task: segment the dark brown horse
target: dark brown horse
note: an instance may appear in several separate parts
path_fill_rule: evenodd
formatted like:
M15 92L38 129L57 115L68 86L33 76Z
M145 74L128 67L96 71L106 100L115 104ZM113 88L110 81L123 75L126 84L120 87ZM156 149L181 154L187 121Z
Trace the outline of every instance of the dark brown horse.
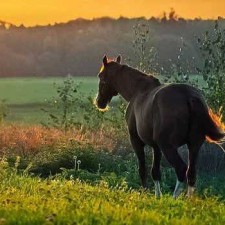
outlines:
M225 134L215 123L209 115L208 108L199 90L191 86L184 84L161 84L158 79L153 76L147 75L126 65L120 65L121 58L120 56L114 61L108 62L106 55L103 59L103 66L99 74L99 92L96 101L97 105L100 109L104 109L111 100L113 96L120 94L129 104L126 113L126 117L131 143L137 156L139 164L139 173L143 187L146 187L147 174L146 173L145 156L144 149L145 145L150 145L153 149L153 163L151 172L155 185L155 193L158 198L161 194L159 182L161 178L160 167L161 151L165 157L175 170L177 177L177 181L173 196L178 197L182 189L182 182L188 182L188 193L189 197L193 193L196 180L196 162L200 148L207 135L211 140L218 141L224 138ZM178 147L187 144L189 151L189 161L187 166L178 153Z

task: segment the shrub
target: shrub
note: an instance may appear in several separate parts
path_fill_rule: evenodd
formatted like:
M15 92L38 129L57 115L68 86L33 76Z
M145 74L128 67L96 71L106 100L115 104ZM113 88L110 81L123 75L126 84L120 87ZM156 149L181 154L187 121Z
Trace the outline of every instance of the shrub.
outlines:
M225 91L224 93L225 87L225 30L219 27L219 21L215 21L215 24L213 32L206 31L202 38L198 38L199 48L201 52L203 59L203 67L200 69L198 69L201 74L206 82L206 86L202 88L209 104L218 113L222 106L222 112L224 112L225 104Z
M148 22L146 22L139 20L137 24L133 27L133 45L134 55L135 57L134 62L137 62L136 67L142 71L148 73L156 73L157 68L158 66L156 62L157 55L157 51L156 50L152 45L151 34L151 30Z
M78 102L80 98L78 91L79 84L75 84L74 80L70 77L68 77L68 78L64 80L62 85L60 85L56 86L56 90L57 94L54 98L50 105L53 106L54 112L50 112L50 111L46 109L41 109L44 111L48 114L49 120L47 124L44 124L48 126L63 129L65 133L70 129L78 124L77 116L78 110L75 106Z

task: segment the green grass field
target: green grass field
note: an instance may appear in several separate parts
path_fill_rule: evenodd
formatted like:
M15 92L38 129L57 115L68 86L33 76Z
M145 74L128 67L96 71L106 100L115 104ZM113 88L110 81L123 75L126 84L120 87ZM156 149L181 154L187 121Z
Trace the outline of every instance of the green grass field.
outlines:
M6 120L10 122L31 123L40 123L46 120L46 114L40 109L47 106L49 101L51 101L56 95L56 85L61 85L66 78L0 78L0 100L5 100L9 110ZM75 83L80 84L80 88L79 90L84 97L92 93L94 98L94 96L97 91L98 86L97 83L97 77L74 77Z
M166 195L162 199L157 200L152 193L130 190L125 187L110 188L105 182L95 185L90 185L77 180L66 180L61 178L42 180L38 178L33 178L16 175L14 171L10 173L2 170L1 174L0 193L0 224L8 224L12 225L19 224L35 225L48 224L62 224L103 225L107 224L120 225L144 225L165 225L169 224L174 225L204 225L208 224L213 225L225 224L225 209L224 202L220 202L215 198L212 197L203 199L196 197L190 199L182 198L175 201L172 197Z
M50 101L57 95L56 90L56 86L62 84L65 78L56 77L46 78L0 78L0 100L5 100L8 106L9 110L6 120L8 122L17 122L22 123L35 124L40 123L46 120L46 114L40 109L47 106L49 101ZM98 81L97 77L76 77L74 79L75 83L80 84L80 90L81 96L86 97L89 95L93 95L93 99L97 92L98 86ZM200 85L203 85L203 80L198 78ZM198 76L194 76L195 79Z
M65 78L58 78L53 78L0 78L0 99L5 99L8 104L12 105L39 104L43 104L48 100L55 96L56 91L53 84L57 85L62 83ZM85 93L89 93L89 92L97 90L97 77L78 77L74 78L75 82L79 84L80 83L82 88L81 91Z

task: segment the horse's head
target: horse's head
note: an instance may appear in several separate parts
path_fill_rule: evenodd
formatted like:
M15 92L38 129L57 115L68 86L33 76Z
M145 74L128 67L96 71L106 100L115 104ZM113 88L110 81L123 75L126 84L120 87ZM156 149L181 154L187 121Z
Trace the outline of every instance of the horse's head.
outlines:
M115 63L120 64L121 58L119 55L116 60L117 61L109 61L108 63L108 60L106 56L104 56L103 60L103 64L101 69L98 75L99 79L99 87L98 94L96 100L97 107L101 109L105 109L108 103L111 101L112 97L118 95L118 93L115 89L113 83L113 75L115 72L113 68L113 63L115 66Z

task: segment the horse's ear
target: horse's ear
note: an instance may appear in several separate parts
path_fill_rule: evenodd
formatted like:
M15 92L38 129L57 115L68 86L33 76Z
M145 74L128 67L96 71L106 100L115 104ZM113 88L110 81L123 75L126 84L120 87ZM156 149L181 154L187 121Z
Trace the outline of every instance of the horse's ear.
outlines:
M108 62L106 54L103 58L103 65L106 66Z
M122 59L121 55L119 55L116 60L117 63L120 64Z

